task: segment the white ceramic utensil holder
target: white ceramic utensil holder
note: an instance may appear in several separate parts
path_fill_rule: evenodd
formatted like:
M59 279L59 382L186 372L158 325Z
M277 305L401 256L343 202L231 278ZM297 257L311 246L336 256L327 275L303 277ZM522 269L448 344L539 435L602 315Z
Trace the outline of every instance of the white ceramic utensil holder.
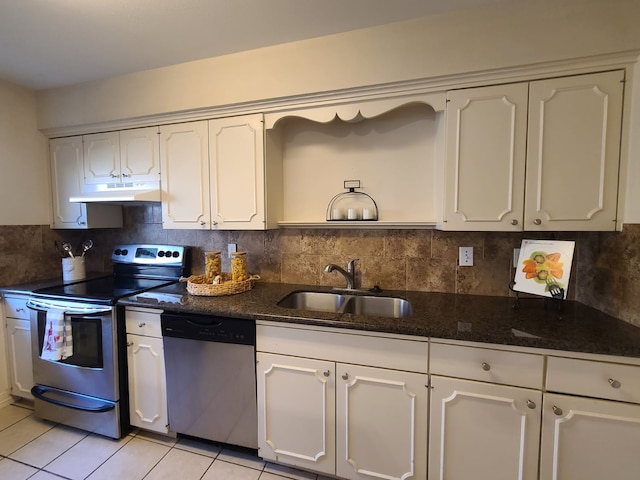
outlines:
M86 279L85 260L83 257L66 257L62 259L62 273L64 282L71 282Z

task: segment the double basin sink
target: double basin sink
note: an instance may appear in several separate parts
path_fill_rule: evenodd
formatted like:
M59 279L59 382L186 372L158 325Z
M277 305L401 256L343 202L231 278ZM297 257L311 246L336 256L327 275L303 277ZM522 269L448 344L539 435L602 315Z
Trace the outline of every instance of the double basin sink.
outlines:
M402 298L368 295L361 295L338 292L297 291L289 294L277 303L280 307L309 311L336 313L344 313L394 318L402 318L411 315L412 310L410 302Z

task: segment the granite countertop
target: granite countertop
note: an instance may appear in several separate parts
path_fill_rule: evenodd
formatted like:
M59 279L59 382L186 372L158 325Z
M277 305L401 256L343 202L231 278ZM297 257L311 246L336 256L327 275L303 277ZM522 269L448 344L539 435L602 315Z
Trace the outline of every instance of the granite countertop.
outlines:
M577 302L569 301L563 302L563 312L560 319L554 301L537 298L520 299L518 309L514 309L515 298L436 293L397 291L383 291L382 295L405 298L412 303L412 315L399 319L357 315L314 312L278 307L277 302L290 292L300 290L331 291L331 287L258 282L252 290L236 295L216 297L194 296L188 294L184 283L121 299L118 304L161 309L172 312L203 314L360 330L487 343L530 347L597 354L640 357L640 328Z

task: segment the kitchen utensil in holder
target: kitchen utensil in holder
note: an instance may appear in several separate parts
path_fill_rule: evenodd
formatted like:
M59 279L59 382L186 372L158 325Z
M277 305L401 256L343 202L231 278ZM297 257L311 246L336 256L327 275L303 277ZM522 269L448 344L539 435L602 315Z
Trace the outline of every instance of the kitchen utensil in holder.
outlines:
M328 204L326 215L326 221L378 221L378 208L376 203L372 197L365 193L355 190L361 188L360 180L344 180L344 187L347 191L335 195Z

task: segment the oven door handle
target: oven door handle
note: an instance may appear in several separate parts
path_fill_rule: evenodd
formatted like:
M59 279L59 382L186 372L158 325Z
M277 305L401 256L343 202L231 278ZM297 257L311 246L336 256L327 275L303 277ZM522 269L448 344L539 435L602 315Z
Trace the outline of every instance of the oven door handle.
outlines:
M45 311L52 308L60 308L64 310L66 315L95 316L100 316L112 311L112 307L84 308L69 308L65 306L63 307L52 303L44 302L30 298L26 305L29 309L39 311Z
M116 404L109 401L79 394L74 394L56 389L40 385L35 385L31 390L32 395L36 398L52 404L77 410L97 413L106 412L114 409Z

